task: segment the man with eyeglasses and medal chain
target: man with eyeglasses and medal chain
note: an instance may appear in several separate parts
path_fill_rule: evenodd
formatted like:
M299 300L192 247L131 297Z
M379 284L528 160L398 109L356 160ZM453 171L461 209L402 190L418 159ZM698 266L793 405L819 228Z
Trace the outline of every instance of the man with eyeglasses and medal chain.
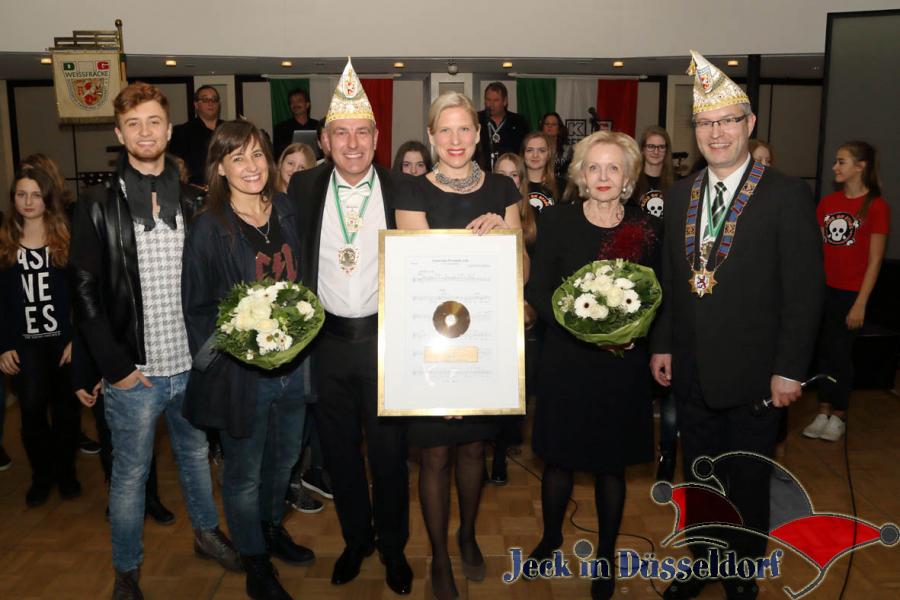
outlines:
M808 184L753 161L747 147L757 119L745 92L700 54L692 51L693 59L688 73L694 75L692 120L698 148L708 163L708 168L673 185L666 198L662 270L663 304L651 337L651 370L657 383L672 387L677 400L686 481L699 481L691 466L702 455L713 459L728 452L750 452L773 457L781 410L800 397L814 349L824 295L824 276L819 233L812 194ZM714 476L723 483L728 497L742 516L744 527L766 533L769 529L769 488L771 467L763 461L738 457L714 462ZM766 537L719 526L703 533L726 543L738 560L765 556ZM711 580L695 578L673 582L663 596L668 599L695 598ZM722 580L728 599L756 599L759 589L754 580L728 579ZM690 548L696 557L707 557L707 546L695 543ZM760 410L763 399L771 402Z

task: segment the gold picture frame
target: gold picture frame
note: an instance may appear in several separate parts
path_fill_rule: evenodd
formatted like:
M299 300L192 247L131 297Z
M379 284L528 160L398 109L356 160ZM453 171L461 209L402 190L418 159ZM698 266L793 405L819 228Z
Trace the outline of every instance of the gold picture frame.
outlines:
M433 229L429 230L384 230L379 233L378 365L378 416L405 416L525 415L523 264L524 248L521 230L497 229L481 237L468 230Z

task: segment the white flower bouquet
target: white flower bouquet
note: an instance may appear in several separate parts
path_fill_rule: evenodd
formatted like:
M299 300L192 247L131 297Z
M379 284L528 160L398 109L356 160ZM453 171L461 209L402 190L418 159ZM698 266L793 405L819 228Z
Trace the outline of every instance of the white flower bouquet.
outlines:
M552 296L553 312L558 323L580 340L601 346L618 346L617 353L621 355L621 348L636 339L647 335L662 298L661 288L654 272L651 268L621 259L596 261L584 266L564 281Z
M293 360L316 336L324 323L324 310L317 298L311 291L300 284L282 281L275 283L268 281L238 284L220 303L217 321L217 347L245 363L271 370Z

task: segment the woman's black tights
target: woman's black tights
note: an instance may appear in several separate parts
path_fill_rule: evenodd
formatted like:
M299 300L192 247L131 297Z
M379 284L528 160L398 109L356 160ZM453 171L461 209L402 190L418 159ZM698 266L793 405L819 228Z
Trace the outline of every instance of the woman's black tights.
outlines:
M432 549L432 586L437 598L453 598L457 593L453 578L448 547L448 529L450 505L450 475L454 450L453 446L422 448L419 478L419 495L424 519ZM483 482L484 456L484 444L480 441L456 445L456 478L460 518L460 526L458 537L463 560L470 564L482 564L483 558L475 540L475 525Z
M569 469L549 464L545 466L542 481L542 491L543 535L541 541L531 554L538 558L545 558L550 556L553 550L560 547L563 540L562 525L574 483L574 472ZM600 473L595 474L595 504L598 521L599 536L595 556L608 559L613 569L615 545L622 519L626 488L624 471L612 474Z

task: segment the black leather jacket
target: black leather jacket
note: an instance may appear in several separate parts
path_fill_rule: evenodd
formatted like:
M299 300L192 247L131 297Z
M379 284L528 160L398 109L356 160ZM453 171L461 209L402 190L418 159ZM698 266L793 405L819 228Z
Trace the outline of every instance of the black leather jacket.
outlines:
M143 308L133 221L117 176L108 186L95 186L78 202L73 219L70 258L74 287L73 300L75 325L101 376L109 382L117 382L133 372L135 365L145 363ZM204 199L203 192L193 186L181 185L180 206L185 225L189 225Z

